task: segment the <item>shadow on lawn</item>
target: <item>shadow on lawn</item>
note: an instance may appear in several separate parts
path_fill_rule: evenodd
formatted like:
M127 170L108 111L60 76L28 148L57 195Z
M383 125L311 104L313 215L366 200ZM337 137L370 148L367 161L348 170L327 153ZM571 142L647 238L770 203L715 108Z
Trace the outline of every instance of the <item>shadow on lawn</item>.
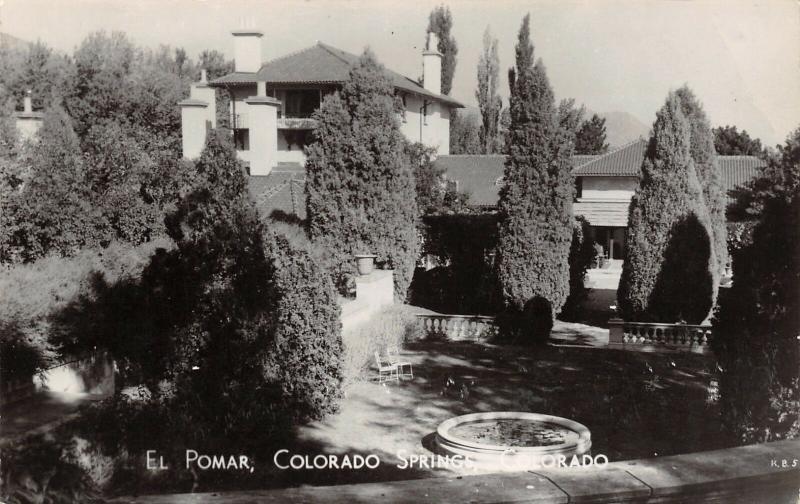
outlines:
M402 398L389 404L373 399L371 406L386 413L371 424L388 436L408 429L419 412L426 410L432 416L418 425L420 447L428 448L424 440L440 422L452 416L485 411L529 411L566 417L585 424L592 431L593 453L607 455L611 461L676 454L722 447L723 437L719 426L717 405L708 401L711 361L702 356L645 354L619 351L548 347L544 348L503 347L480 344L427 341L407 344L408 355L416 357L414 381L401 382Z

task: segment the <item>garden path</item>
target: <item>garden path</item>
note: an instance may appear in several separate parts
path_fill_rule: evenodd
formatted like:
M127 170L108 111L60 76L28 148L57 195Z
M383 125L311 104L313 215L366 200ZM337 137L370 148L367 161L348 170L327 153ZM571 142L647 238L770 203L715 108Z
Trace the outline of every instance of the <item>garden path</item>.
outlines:
M76 416L79 408L85 404L106 398L102 395L41 391L30 397L3 407L0 416L0 446L24 435L46 432Z

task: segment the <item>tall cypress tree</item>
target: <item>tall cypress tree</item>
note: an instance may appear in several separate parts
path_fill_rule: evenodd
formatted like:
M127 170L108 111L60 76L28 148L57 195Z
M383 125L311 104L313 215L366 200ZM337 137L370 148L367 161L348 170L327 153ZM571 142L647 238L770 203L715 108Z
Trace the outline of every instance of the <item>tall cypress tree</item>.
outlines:
M711 228L713 235L713 244L716 260L714 295L715 299L719 280L723 273L728 260L726 216L726 197L722 184L714 143L714 135L709 121L702 106L688 86L684 86L675 91L681 100L682 110L689 123L690 129L690 151L708 210L711 221Z
M712 304L715 260L710 220L691 154L690 125L683 113L680 97L672 91L658 114L642 168L642 178L630 204L628 228L628 245L618 292L619 305L626 320L699 323L707 317Z
M316 115L318 125L315 131L315 141L309 146L306 167L308 179L306 186L309 235L329 253L329 266L339 286L353 270L353 253L377 253L378 262L395 271L395 292L399 299L404 299L413 274L417 250L416 218L417 210L413 170L405 160L403 153L404 142L394 109L393 88L382 67L371 52L366 51L351 70L350 75L341 92L326 97Z
M450 34L453 24L453 19L449 7L441 5L432 10L429 15L429 23L426 32L426 40L427 34L432 32L436 34L438 38L438 44L437 49L442 55L441 93L447 95L450 93L457 61L458 47L454 37Z
M482 122L480 129L480 141L483 154L494 154L497 141L497 133L502 105L502 101L498 93L499 75L498 41L492 35L488 25L483 37L483 51L480 57L477 69L478 86L475 93L480 111Z
M505 184L500 194L499 213L498 276L506 306L513 312L523 312L535 318L525 331L538 338L547 336L550 328L541 319L550 319L561 310L569 291L569 268L568 261L572 231L572 210L573 188L569 160L572 154L571 135L559 123L554 97L541 59L534 64L533 47L530 38L530 17L526 14L519 32L516 48L516 67L511 80L510 117L504 174Z

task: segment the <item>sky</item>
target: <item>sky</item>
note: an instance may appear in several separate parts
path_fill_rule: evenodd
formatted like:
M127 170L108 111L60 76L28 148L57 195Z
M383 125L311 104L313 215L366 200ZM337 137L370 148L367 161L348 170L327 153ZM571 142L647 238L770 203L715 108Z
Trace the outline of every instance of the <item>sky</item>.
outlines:
M507 68L513 65L515 39L524 14L530 13L535 56L543 60L557 98L571 98L595 112L624 111L650 126L669 91L687 83L702 102L713 125L735 125L770 145L781 143L800 123L800 2L796 0L453 0L446 3L454 18L453 30L459 49L452 96L467 105L475 105L476 69L487 25L499 42L502 96L507 104ZM184 47L192 57L204 49L217 49L233 57L232 28L253 27L263 30L263 60L267 60L310 46L318 40L356 54L369 45L384 65L415 79L422 74L422 47L429 13L441 0L60 0L0 0L0 31L31 41L38 39L62 51L71 52L87 34L97 30L124 30L136 43L153 48L161 44Z

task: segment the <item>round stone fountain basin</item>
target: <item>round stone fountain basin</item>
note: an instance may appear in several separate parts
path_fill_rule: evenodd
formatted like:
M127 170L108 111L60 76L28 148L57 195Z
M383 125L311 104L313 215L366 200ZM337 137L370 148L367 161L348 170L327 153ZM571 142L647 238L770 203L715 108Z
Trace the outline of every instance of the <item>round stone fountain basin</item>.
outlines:
M505 463L512 459L540 460L546 458L579 456L589 453L591 446L591 432L582 424L562 417L526 412L487 412L463 415L446 420L439 425L436 435L436 444L440 451L447 455L458 455L470 459L483 466L489 466L503 470L516 465Z

